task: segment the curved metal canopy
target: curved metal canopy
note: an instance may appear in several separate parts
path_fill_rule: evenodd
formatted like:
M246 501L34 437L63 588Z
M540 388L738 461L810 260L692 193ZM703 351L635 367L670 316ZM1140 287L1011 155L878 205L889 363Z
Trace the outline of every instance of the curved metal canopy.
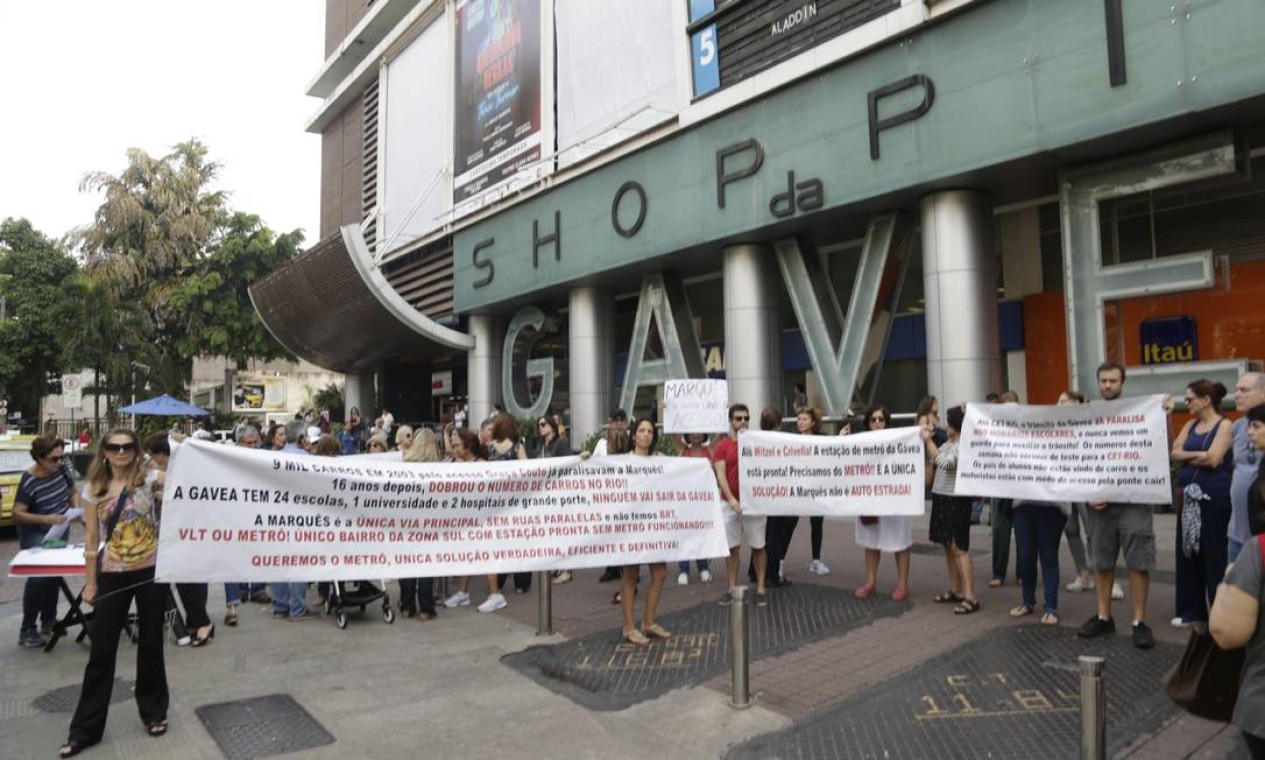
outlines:
M352 374L374 372L384 359L424 362L474 348L473 336L442 326L415 309L396 292L373 261L359 226L348 225L249 287L252 302L267 328L281 343L302 358L328 370Z

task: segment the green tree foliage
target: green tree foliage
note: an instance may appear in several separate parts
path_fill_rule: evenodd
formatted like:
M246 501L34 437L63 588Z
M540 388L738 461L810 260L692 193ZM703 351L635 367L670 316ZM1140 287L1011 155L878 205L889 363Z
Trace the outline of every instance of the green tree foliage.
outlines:
M60 339L69 331L66 321L70 306L61 289L61 284L77 270L77 263L56 244L37 230L25 219L6 219L0 226L0 291L5 303L5 319L0 324L0 394L8 398L10 410L20 410L29 417L36 416L41 397L55 388L51 384L65 369Z
M147 392L182 396L190 378L193 358L200 355L226 355L241 369L250 358L291 358L291 354L268 333L251 304L247 288L255 280L293 257L303 239L299 230L277 236L254 215L229 212L226 192L214 189L220 165L208 159L207 147L195 139L175 146L169 154L156 158L136 148L128 151L126 168L117 176L101 172L87 174L80 189L102 193L103 199L92 224L78 230L75 239L85 255L85 269L97 289L93 297L120 310L120 324L99 323L95 341L85 337L73 353L84 366L98 367L112 391L121 387L118 381L148 385ZM127 367L115 366L93 352L101 347L122 352ZM143 344L143 349L116 336L125 324ZM138 372L132 360L149 366ZM131 388L120 396L129 397L137 389Z
M77 231L76 238L85 255L85 267L94 280L108 288L118 303L135 304L147 314L148 341L155 349L155 361L150 364L148 382L153 391L181 394L190 378L193 354L180 351L190 339L184 313L172 303L171 296L184 279L194 274L218 237L228 217L226 193L210 189L219 173L219 165L207 159L207 147L195 139L175 146L170 154L155 159L140 149L129 149L127 166L117 177L100 171L86 175L80 189L102 193L103 199L92 224Z
M63 287L72 304L69 330L65 334L62 345L66 366L78 369L91 369L94 373L94 381L84 389L87 394L95 396L94 408L97 418L101 415L100 401L102 396L130 400L131 395L146 396L144 389L149 380L149 372L132 362L151 368L158 362L159 353L146 337L152 333L148 314L137 301L121 299L114 289L81 271L67 280Z
M248 289L253 282L293 258L303 238L301 231L276 235L254 215L235 212L229 219L222 235L209 251L187 275L175 282L167 293L168 304L181 315L183 330L176 342L176 349L182 357L190 358L200 354L223 355L235 363L238 369L245 369L249 359L292 359L293 355L268 332L253 306Z

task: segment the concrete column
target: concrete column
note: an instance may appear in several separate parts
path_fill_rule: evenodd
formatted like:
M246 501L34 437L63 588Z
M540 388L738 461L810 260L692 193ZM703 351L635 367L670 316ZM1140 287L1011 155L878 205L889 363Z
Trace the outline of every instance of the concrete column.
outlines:
M375 396L375 377L373 373L367 374L348 374L344 376L344 396L345 412L349 413L352 407L359 409L362 421L367 420L370 425L378 411Z
M739 245L724 248L723 255L724 320L726 373L731 403L744 403L750 408L754 421L766 405L782 409L782 391L781 328L779 320L777 293L780 277L773 252L764 245Z
M609 291L591 287L578 287L570 291L569 306L569 352L570 404L571 414L569 439L573 447L580 448L588 437L602 428L612 404L614 381L614 299Z
M500 391L502 384L502 346L504 338L504 324L498 316L473 315L469 319L469 330L476 343L468 355L468 371L467 375L469 411L467 425L476 429L482 420L492 413L494 404L500 400Z
M993 244L993 218L988 195L972 190L951 190L926 195L921 202L922 246L926 316L928 390L939 399L942 413L949 407L963 402L981 401L988 392L999 389L1001 381L997 312L997 274Z

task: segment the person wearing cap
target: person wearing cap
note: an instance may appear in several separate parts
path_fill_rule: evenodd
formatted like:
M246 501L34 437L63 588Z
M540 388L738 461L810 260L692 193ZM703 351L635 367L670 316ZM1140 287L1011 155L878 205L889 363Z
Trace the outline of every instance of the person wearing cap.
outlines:
M628 416L626 411L622 408L616 408L610 412L608 423L608 429L620 433L626 432L628 426ZM593 450L593 455L607 455L608 451L607 439L603 436L596 444Z

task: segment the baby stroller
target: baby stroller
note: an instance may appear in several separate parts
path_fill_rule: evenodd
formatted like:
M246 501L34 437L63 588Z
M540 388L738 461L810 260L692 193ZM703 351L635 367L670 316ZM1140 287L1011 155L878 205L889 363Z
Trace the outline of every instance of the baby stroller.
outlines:
M344 630L347 625L347 610L356 608L363 613L369 605L381 600L383 620L389 625L395 621L395 613L390 604L389 596L384 583L380 586L369 580L360 581L333 582L330 593L325 602L324 611L326 615L335 614L337 627Z

